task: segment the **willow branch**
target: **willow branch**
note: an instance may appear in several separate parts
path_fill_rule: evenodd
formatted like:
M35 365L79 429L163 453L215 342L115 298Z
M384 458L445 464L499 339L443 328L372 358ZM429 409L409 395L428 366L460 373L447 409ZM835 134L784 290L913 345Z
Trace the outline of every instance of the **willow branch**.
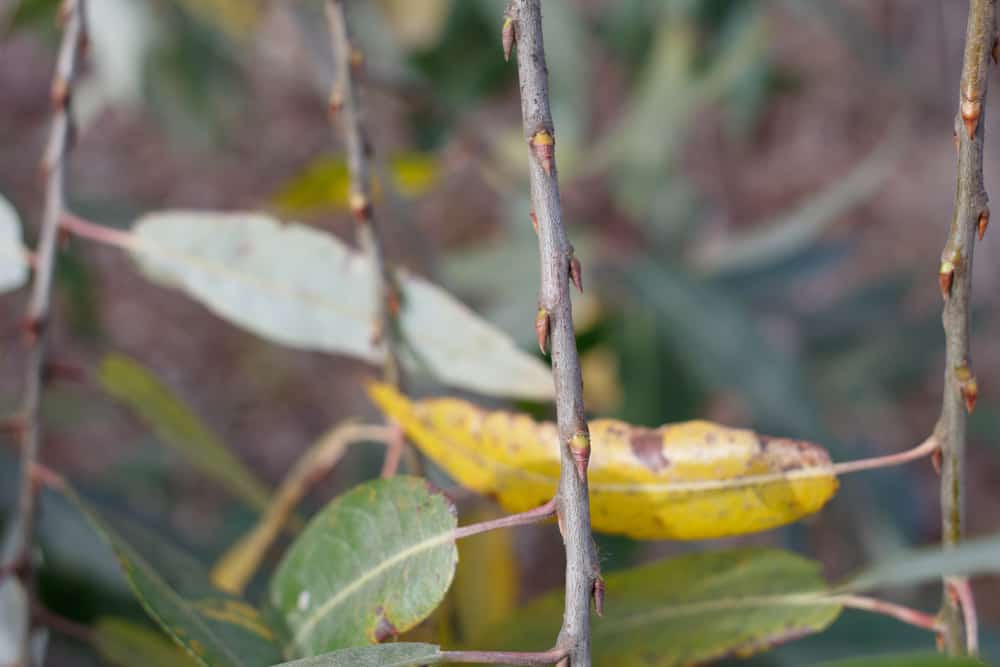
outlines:
M542 25L541 0L512 0L507 9L503 32L506 54L516 40L517 58L524 134L530 148L530 188L534 218L537 222L541 265L541 280L536 328L542 350L550 346L555 389L557 422L561 448L561 473L557 496L557 505L566 553L566 592L563 625L556 645L568 649L568 663L574 667L589 667L591 663L590 599L599 601L603 586L599 576L599 565L591 533L587 473L590 450L590 438L584 410L581 373L576 344L569 290L570 280L580 285L580 269L564 229L555 158L555 131L550 108Z
M469 537L493 530L533 524L549 519L556 515L556 500L555 498L538 507L524 512L495 519L460 527L455 530L454 536L456 540Z
M71 97L78 70L79 57L86 45L85 0L65 0L60 12L64 30L51 87L53 118L47 146L41 166L46 177L45 202L34 266L34 278L25 321L28 344L23 398L20 412L21 436L21 476L12 553L29 566L20 569L26 590L33 591L29 554L34 530L36 511L36 487L32 473L39 458L42 436L39 412L43 386L54 274L61 216L65 206L65 163L71 147L74 132L71 114ZM27 665L27 635L22 640L22 658Z
M964 530L964 464L968 413L974 408L978 392L970 355L970 297L975 235L984 233L989 219L988 198L985 190L982 170L984 129L982 110L986 100L989 66L996 38L995 0L971 0L960 89L959 112L955 118L955 132L958 149L958 171L954 212L939 271L939 280L944 301L943 318L946 341L946 352L942 409L938 427L942 459L941 476L942 542L947 546L956 546L962 538ZM962 578L945 578L942 613L945 647L949 654L964 654L970 649L964 637L961 603L948 591L963 583Z
M549 665L561 660L567 656L567 650L560 648L555 648L548 651L536 653L476 651L442 651L437 661L455 663L488 664L527 666L544 665Z
M359 88L355 76L364 61L361 52L353 45L346 20L343 0L328 0L326 7L336 75L330 98L330 112L339 118L341 130L346 149L350 183L349 204L356 223L357 240L369 260L373 276L376 313L373 336L375 342L385 347L384 378L397 387L400 380L398 353L401 341L398 315L400 308L399 290L394 274L385 260L383 245L374 214L372 191L371 160L372 149L366 132Z

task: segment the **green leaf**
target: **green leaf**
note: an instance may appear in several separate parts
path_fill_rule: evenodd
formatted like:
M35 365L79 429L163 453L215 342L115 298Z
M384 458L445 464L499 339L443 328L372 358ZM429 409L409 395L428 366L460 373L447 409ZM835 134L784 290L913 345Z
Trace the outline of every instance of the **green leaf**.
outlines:
M282 615L293 638L285 653L290 656L313 656L332 650L378 642L414 627L435 609L449 588L458 559L453 534L457 523L452 505L441 494L432 492L422 478L397 477L365 483L333 501L309 523L301 537L292 545L272 579L270 589L270 604Z
M126 579L145 610L175 642L184 648L197 664L203 667L265 667L282 659L274 632L265 622L257 609L241 599L213 589L208 582L208 575L197 561L154 538L137 526L127 527L133 538L129 543L104 520L84 501L68 489L64 492L79 507L95 530L113 550ZM132 544L143 547L141 555Z
M594 664L599 667L617 667L634 664L646 667L669 667L706 663L731 654L746 656L785 641L823 630L839 615L840 605L808 594L822 591L825 585L816 562L777 550L747 548L695 554L662 561L606 576L607 604L604 618L593 625ZM511 621L488 634L512 650L545 650L558 632L563 602L562 591L544 596L516 614Z
M373 646L348 648L318 656L288 662L276 667L404 667L437 663L441 657L441 652L438 646L429 644L400 642Z
M385 350L371 339L375 313L370 266L366 258L353 252L333 236L299 224L283 224L268 216L248 213L170 212L147 215L137 224L127 247L152 281L182 289L223 318L273 342L297 348L347 354L377 364L384 359ZM404 299L400 319L407 347L404 359L410 367L425 368L445 383L492 395L545 399L553 397L552 379L546 364L517 348L513 341L438 287L400 271Z
M131 667L140 664L144 667L190 667L198 664L187 654L182 651L163 634L145 625L121 618L106 617L98 619L93 629L93 639L96 650L107 663L121 667Z
M982 667L986 664L973 658L960 658L950 657L935 653L910 653L864 658L860 658L824 663L816 667Z
M912 550L897 554L863 570L843 584L838 590L856 591L884 587L904 586L938 578L944 576L956 576L990 572L1000 572L1000 535L984 538L966 540L956 547L950 548L937 547Z
M173 448L184 456L192 466L210 478L218 482L231 493L255 509L264 509L269 502L270 491L189 408L172 390L136 361L122 355L112 354L105 357L99 369L99 380L105 391L132 409L158 437L163 444Z
M21 221L14 207L7 199L0 195L0 293L16 289L23 285L28 279L28 264L26 260L26 251L23 245L21 233Z

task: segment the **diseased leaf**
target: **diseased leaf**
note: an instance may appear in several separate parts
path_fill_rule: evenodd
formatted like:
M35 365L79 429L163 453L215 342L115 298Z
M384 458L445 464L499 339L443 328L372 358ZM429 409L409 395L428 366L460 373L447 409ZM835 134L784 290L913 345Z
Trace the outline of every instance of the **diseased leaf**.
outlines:
M366 258L351 251L334 237L303 225L281 223L267 216L247 213L169 212L148 215L138 222L127 246L151 280L181 289L220 316L271 341L298 348L346 354L377 364L384 358L384 349L372 340L375 312L370 267ZM546 400L553 396L552 376L545 364L517 348L513 341L439 288L419 278L401 272L403 303L400 317L407 348L404 360L411 368L428 370L443 382L486 394Z
M986 663L973 658L963 657L951 657L935 653L910 653L864 658L860 658L824 663L815 667L985 667Z
M641 539L704 539L755 532L783 525L818 511L834 494L838 485L825 450L810 443L759 436L752 431L733 429L704 421L685 422L648 430L615 420L600 419L590 423L592 450L589 470L592 526L596 531L622 534ZM463 485L480 493L494 495L507 510L518 513L545 503L556 491L560 467L556 425L507 412L486 412L467 402L449 398L412 402L386 384L369 384L369 393L387 416L398 422L419 448Z
M290 548L270 583L270 603L283 618L293 639L285 650L285 655L307 657L342 648L380 642L412 628L431 613L442 600L451 583L457 561L457 552L453 534L457 523L452 505L441 494L432 492L424 479L404 476L364 483L333 501L311 521L299 539Z
M371 646L348 648L318 656L288 662L276 667L407 667L411 666L438 663L442 653L437 645L401 642Z
M239 598L227 595L210 587L207 574L198 562L155 539L137 526L129 526L129 533L135 536L128 542L81 499L67 489L66 495L76 503L96 531L114 551L122 571L137 598L153 620L202 667L266 667L282 659L275 634L256 608ZM142 555L132 544L139 545L140 540L145 543Z
M26 259L26 251L23 245L20 219L16 211L7 199L0 195L0 293L18 288L26 282L28 277L28 263Z
M122 618L107 617L98 619L93 629L93 643L98 652L107 663L121 667L133 667L138 664L144 667L191 667L198 664L186 653L169 640L164 634L141 624Z
M839 615L840 605L815 596L825 588L818 563L782 551L752 548L694 554L654 563L606 576L607 600L604 618L592 625L594 667L675 667L707 663L728 655L748 656L786 641L823 630ZM564 594L558 590L535 601L489 633L503 650L546 650L559 629Z
M270 490L229 449L190 409L175 393L148 370L134 360L119 354L112 354L105 357L99 369L98 377L104 390L134 411L157 436L161 442L182 454L193 467L220 484L236 497L255 509L264 509L269 502Z

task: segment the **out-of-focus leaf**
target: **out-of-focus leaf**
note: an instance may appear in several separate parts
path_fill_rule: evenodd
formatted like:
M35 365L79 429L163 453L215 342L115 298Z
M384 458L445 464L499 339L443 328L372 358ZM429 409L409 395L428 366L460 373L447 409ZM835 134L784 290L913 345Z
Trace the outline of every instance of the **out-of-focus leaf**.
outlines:
M619 274L638 302L654 312L671 336L671 342L678 360L686 365L686 370L710 391L737 391L752 409L756 423L770 430L780 430L798 437L816 437L820 428L816 408L807 385L796 362L762 335L749 315L719 290L647 260L636 260Z
M231 38L239 39L247 36L252 33L260 21L263 11L263 3L259 0L178 0L186 11L201 20L217 28Z
M823 663L815 667L985 667L986 663L973 658L963 657L951 657L937 653L910 653L863 658L859 658L840 661Z
M839 590L857 591L881 587L893 587L913 584L945 576L970 575L989 572L1000 573L1000 535L982 538L969 539L952 548L934 547L903 552L865 569L840 586Z
M780 261L814 243L827 228L845 214L877 193L895 165L903 145L903 126L897 123L878 146L848 173L820 192L808 197L792 210L771 221L754 227L748 233L715 240L701 248L695 258L696 267L704 274L713 275L746 270Z
M450 587L458 559L453 535L457 524L453 505L441 494L432 492L422 478L402 476L365 483L336 499L317 515L289 550L272 579L270 587L270 604L282 617L293 638L284 651L286 655L307 657L342 648L381 642L411 628L432 613Z
M20 219L12 204L0 194L0 293L18 288L26 282L28 277L28 266L26 250L22 241Z
M274 667L407 667L414 665L434 664L440 661L441 652L438 646L430 644L400 642L373 646L347 648L322 655L283 663Z
M239 598L227 595L212 588L208 582L208 575L197 561L155 539L148 545L137 544L136 539L146 533L135 526L130 531L133 535L131 543L126 541L83 500L67 489L65 493L79 507L95 530L113 550L121 568L135 595L151 618L202 667L265 667L280 661L281 653L275 635L256 608Z
M30 613L30 601L27 592L18 577L5 575L0 580L0 665L14 665L21 664L24 638L29 631ZM6 565L12 562L23 551L22 546L15 539L18 519L14 518L9 525L0 550L0 564Z
M823 630L839 615L841 605L821 597L824 586L819 564L786 552L753 548L701 553L653 563L627 571L611 573L605 578L608 602L603 619L593 625L593 651L595 667L675 667L708 663L727 655L746 656L796 638ZM489 634L506 650L545 650L559 630L563 601L562 591L543 596L514 615L510 621L494 628Z
M589 470L592 524L596 531L623 534L642 539L704 539L755 532L783 525L819 510L834 495L838 482L830 469L830 461L824 449L805 442L769 438L703 421L684 422L650 430L615 420L597 420L590 423L592 450ZM537 423L528 416L505 412L486 412L462 400L448 398L412 402L386 384L371 384L368 392L388 417L399 423L422 451L467 488L495 496L508 511L519 512L541 505L554 495L558 483L560 454L556 426L550 422Z
M460 565L457 569L452 590L452 615L456 620L462 638L467 644L477 638L482 639L485 646L484 630L508 617L517 605L520 579L512 531L493 530L463 539L459 544ZM498 518L496 509L488 510L484 507L466 517L463 511L463 520L471 524Z
M371 339L375 310L369 261L326 233L297 224L284 225L265 215L200 212L171 212L148 215L139 222L126 245L152 281L180 288L226 319L272 341L299 348L348 354L378 364L384 357L384 349ZM403 357L411 368L427 369L444 383L488 394L546 400L554 395L551 375L545 364L517 348L513 341L435 285L401 272L403 303L400 318L408 353Z
M134 411L164 444L180 452L193 467L219 483L236 497L255 509L267 507L271 492L189 408L182 400L155 376L137 362L123 355L113 354L104 358L98 376L104 390Z
M402 47L408 50L420 50L432 47L440 38L453 5L453 0L423 0L417 3L410 0L378 0L378 5L396 39Z
M141 624L122 618L104 617L99 619L93 628L93 641L98 652L107 663L121 667L133 667L138 664L147 667L191 667L199 664L173 643L162 633Z
M275 205L282 213L293 215L310 214L329 209L347 210L350 179L346 162L339 158L322 158L307 165L302 171L280 187L278 192L272 198ZM440 167L435 156L423 153L405 153L394 156L389 163L393 189L406 197L418 197L434 187L440 177ZM374 195L377 202L381 192L381 187L376 178L374 185Z

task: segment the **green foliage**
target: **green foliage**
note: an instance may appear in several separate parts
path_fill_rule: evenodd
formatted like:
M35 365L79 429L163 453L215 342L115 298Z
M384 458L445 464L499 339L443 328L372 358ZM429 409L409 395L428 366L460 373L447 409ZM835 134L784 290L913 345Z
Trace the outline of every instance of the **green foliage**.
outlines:
M144 625L122 618L107 617L98 619L93 627L95 648L106 662L117 667L132 667L140 663L143 667L193 667L199 664L168 639L164 634Z
M985 663L973 658L956 658L930 653L895 655L855 659L826 663L816 667L984 667Z
M285 652L291 656L311 656L337 649L383 641L409 629L429 615L440 602L451 584L458 557L453 535L457 523L453 506L440 493L432 492L424 480L408 476L368 482L339 497L314 517L304 532L290 548L270 583L270 602L282 617L292 638Z

